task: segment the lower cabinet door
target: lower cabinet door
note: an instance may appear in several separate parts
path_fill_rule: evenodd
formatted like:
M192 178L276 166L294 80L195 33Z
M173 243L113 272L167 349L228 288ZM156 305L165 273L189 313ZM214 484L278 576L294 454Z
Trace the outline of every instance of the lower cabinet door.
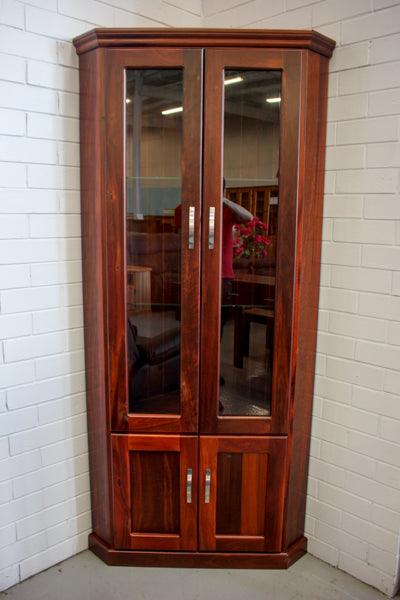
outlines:
M197 463L198 438L194 436L112 434L114 515L115 547L119 549L158 550L197 550L197 484L198 480Z
M199 482L199 547L201 551L250 552L277 552L281 551L285 481L287 441L285 437L204 436L200 438Z

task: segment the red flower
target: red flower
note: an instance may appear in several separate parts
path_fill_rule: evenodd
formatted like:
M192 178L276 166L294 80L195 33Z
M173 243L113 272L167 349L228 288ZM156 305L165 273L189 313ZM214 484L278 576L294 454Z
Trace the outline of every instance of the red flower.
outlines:
M255 217L252 220L245 224L235 225L236 237L234 241L234 250L236 256L244 256L249 257L253 256L258 257L267 255L267 248L272 242L266 234L268 227L259 219Z

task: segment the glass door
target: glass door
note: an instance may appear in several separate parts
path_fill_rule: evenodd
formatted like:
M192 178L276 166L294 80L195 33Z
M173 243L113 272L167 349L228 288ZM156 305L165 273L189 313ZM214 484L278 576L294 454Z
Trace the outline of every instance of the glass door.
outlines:
M202 84L202 51L173 49L160 50L108 50L107 102L106 100L109 191L107 195L108 223L108 311L113 326L110 330L110 394L112 401L112 420L114 430L173 432L192 432L197 430L199 343L199 305L200 203Z
M297 170L298 106L300 67L300 53L257 50L209 49L206 54L205 105L202 285L201 433L286 433L290 389L289 384L294 261Z

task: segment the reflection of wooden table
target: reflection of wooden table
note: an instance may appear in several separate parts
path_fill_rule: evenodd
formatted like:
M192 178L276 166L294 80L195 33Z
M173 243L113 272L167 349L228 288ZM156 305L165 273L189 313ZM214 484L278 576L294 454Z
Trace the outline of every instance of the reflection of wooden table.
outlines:
M127 299L128 309L143 309L150 308L151 300L151 274L152 268L138 265L127 265Z
M239 273L241 272L235 274L234 281L241 283L259 284L264 285L271 286L275 286L276 279L275 276L269 275L260 275L248 273Z
M260 275L244 273L235 274L234 283L233 303L235 304L234 319L234 364L236 367L243 368L243 357L249 355L250 333L250 326L252 322L256 322L266 325L266 345L272 356L273 344L274 308L274 300L276 279L274 275Z
M275 291L275 286L276 280L275 275L260 275L240 272L235 274L233 281L232 299L232 303L237 306L259 306L268 305L268 307L273 306Z

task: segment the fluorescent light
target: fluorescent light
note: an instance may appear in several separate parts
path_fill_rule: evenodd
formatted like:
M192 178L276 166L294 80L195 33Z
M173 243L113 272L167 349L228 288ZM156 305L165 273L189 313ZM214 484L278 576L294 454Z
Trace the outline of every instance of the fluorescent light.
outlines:
M160 112L164 115L168 115L178 113L183 111L183 106L178 106L180 107L169 108L171 109L166 109Z
M266 98L266 102L269 103L277 103L281 102L281 97L272 97L270 98Z
M131 98L126 98L126 104L130 104L132 102Z
M168 109L161 111L163 115L168 115L178 113L183 111L183 107L181 105L180 107L176 107ZM243 81L243 77L239 76L234 77L230 78L224 80L224 85L229 85L237 83Z
M229 85L241 82L243 81L243 77L239 76L237 76L235 77L229 78L224 80L224 85Z

